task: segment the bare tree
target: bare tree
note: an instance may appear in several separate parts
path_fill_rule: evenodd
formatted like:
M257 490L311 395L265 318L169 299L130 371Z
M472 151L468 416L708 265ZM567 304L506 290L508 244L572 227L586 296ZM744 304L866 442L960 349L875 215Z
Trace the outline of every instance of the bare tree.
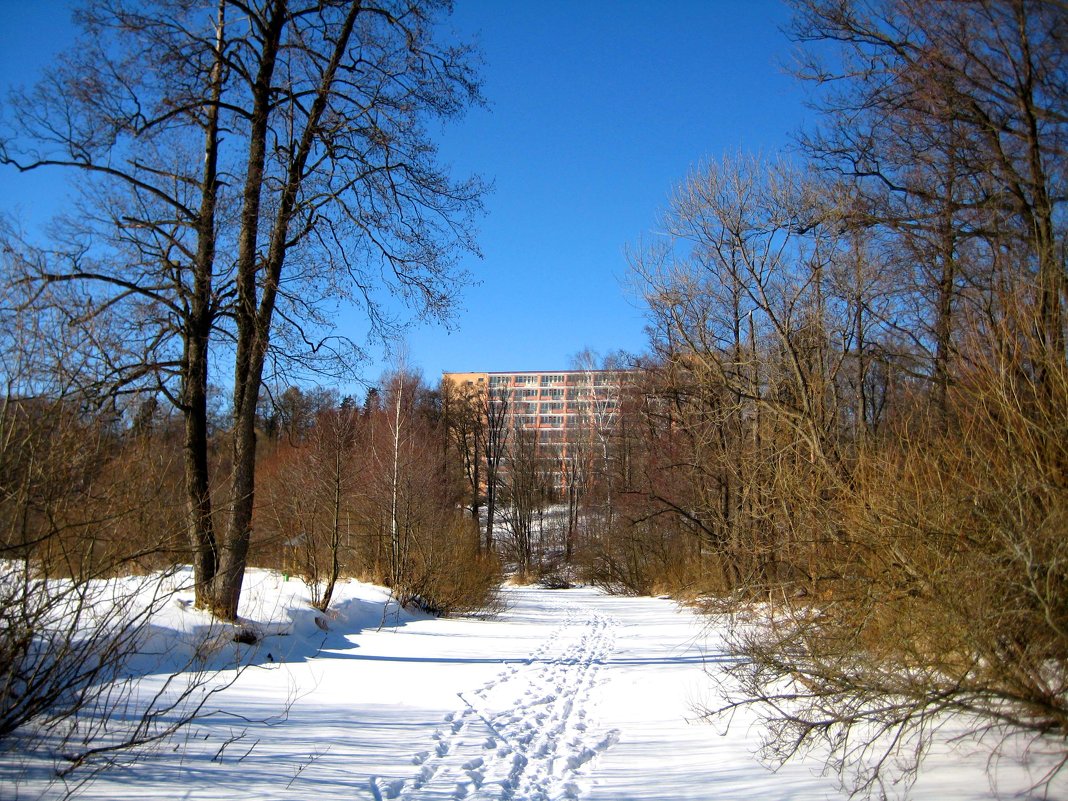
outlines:
M507 506L505 515L511 535L512 555L521 573L528 574L540 565L541 550L538 539L542 532L542 519L549 492L549 476L539 445L537 432L522 427L518 422L514 422L508 448L506 469L503 473L503 496Z
M286 557L282 567L301 576L309 587L312 605L324 612L328 609L336 583L342 574L350 531L356 486L355 453L360 437L358 412L353 404L338 403L322 408L306 423L300 438L283 440L272 454L259 467L263 474L264 486L256 512L257 527L281 545ZM307 393L323 397L328 393ZM299 393L288 393L292 399Z
M445 420L452 444L459 458L463 475L469 491L468 509L476 526L481 526L481 514L484 473L483 466L487 420L487 388L483 386L459 386L444 379L441 392L446 411Z
M101 384L117 388L151 381L185 414L189 537L197 571L198 603L231 620L236 615L253 511L257 404L269 358L286 356L305 369L341 364L361 351L330 335L330 318L322 311L341 296L363 309L375 337L394 331L398 322L384 312L383 293L400 295L420 316L445 317L462 277L455 268L456 251L473 248L469 225L481 189L477 181L454 182L439 168L423 123L429 117L454 117L479 96L467 49L439 43L435 19L446 6L435 2L234 2L222 0L210 9L184 3L101 0L89 3L79 18L88 34L83 46L67 54L36 90L11 102L15 129L0 138L0 161L24 171L56 166L86 174L87 197L64 246L24 261L23 281L92 286L71 325L105 314L128 322L125 334L143 347L117 353L100 342ZM224 530L217 535L206 456L206 407L209 355L216 343L234 359L231 448Z
M382 405L368 415L365 423L366 453L357 456L363 467L356 490L359 524L382 543L383 578L402 604L412 604L442 615L491 607L500 575L496 557L478 549L479 529L460 509L462 493L446 466L446 426L437 397L414 372L396 372L383 377Z
M485 533L484 550L489 553L493 552L495 542L494 527L498 506L499 492L502 482L502 463L508 450L511 433L508 426L510 402L505 390L491 387L485 398L485 436L483 440L483 449L487 495L487 515Z
M842 299L834 296L829 278L840 253L835 210L813 179L785 162L769 163L741 155L712 163L695 172L679 189L663 223L674 239L638 254L631 263L652 313L668 414L653 410L686 446L670 469L684 482L652 482L650 499L702 531L708 547L722 559L724 583L733 586L816 578L811 546L827 537L792 536L801 524L793 502L784 507L767 489L793 483L813 494L811 512L817 519L843 479L839 451L840 399L835 391L845 358L846 321ZM663 495L657 488L688 488L683 496Z
M1065 764L1065 630L1057 607L1064 604L1063 531L1055 535L1065 504L1063 427L1065 418L1064 271L1050 255L1063 249L1064 161L1065 11L1063 4L1017 0L927 4L822 2L799 2L795 33L802 41L835 47L827 62L808 61L804 73L827 86L827 128L805 139L811 154L852 186L816 185L817 222L832 224L818 262L795 249L778 250L806 284L765 280L779 271L747 273L744 292L753 309L752 362L755 379L738 397L754 403L753 445L762 478L760 524L791 537L775 550L790 557L788 572L765 573L761 586L777 591L758 609L750 607L732 637L740 661L731 671L736 704L757 704L766 716L768 754L779 760L818 745L856 793L887 794L892 780L913 777L936 731L949 720L997 749L1004 738L1050 754L1039 788L1060 780ZM680 353L677 369L702 390L714 375L729 388L729 341L707 310L723 306L722 280L705 285L686 270L674 281L661 281L651 299L665 356ZM896 292L877 280L873 263L904 279ZM780 244L806 230L803 217L781 232ZM796 209L776 196L773 205L788 220ZM750 229L755 243L777 228L767 224ZM731 198L763 197L747 184ZM653 274L674 276L664 257Z
M961 3L939 1L924 7L888 0L867 4L800 0L792 33L801 44L834 44L832 59L820 59L817 45L804 52L800 75L828 88L817 95L827 124L803 141L820 163L850 178L869 201L870 221L891 225L919 263L920 287L931 309L928 315L934 379L944 397L957 322L960 288L971 283L986 294L984 306L997 298L998 272L1009 269L1008 282L1029 284L1042 336L1035 341L1034 368L1040 376L1064 361L1064 266L1057 249L1064 234L1057 213L1065 198L1062 164L1068 145L1065 38L1068 19L1063 4L1038 0L978 0ZM1006 260L989 247L991 236L1016 253Z
M565 459L562 476L568 503L568 519L565 544L566 559L570 563L574 547L580 512L592 546L604 557L613 550L612 540L617 528L618 500L622 479L619 448L624 391L629 378L623 353L612 353L602 357L587 348L572 358L572 368L579 373L566 391L570 413Z

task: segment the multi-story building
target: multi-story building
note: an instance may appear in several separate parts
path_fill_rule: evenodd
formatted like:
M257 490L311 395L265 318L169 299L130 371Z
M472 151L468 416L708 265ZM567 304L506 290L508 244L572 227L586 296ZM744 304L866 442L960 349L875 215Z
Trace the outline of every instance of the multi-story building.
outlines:
M580 445L594 444L599 437L607 437L615 427L618 418L621 391L628 372L604 370L568 370L564 371L535 371L443 373L443 379L458 388L480 394L491 404L500 404L505 429L513 438L516 432L531 433L535 436L542 460L559 463L575 453Z

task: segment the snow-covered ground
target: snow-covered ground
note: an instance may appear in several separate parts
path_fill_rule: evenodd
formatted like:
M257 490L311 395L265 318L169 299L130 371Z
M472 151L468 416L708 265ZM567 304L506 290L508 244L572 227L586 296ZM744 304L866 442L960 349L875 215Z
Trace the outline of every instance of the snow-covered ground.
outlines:
M760 732L738 715L728 729L699 720L695 709L717 703L709 673L719 669L724 658L717 633L706 621L664 599L610 597L591 589L504 588L505 611L491 619L441 620L400 611L380 588L349 581L339 587L327 627L307 605L303 585L272 573L253 571L247 578L243 613L262 628L287 633L267 637L235 684L210 702L216 713L184 730L182 738L134 765L102 775L80 797L99 799L476 799L627 801L705 799L718 801L836 799L847 797L815 762L794 762L772 773L754 758ZM909 797L937 801L993 798L983 751L962 746L937 748ZM157 617L158 631L195 631L209 622L180 598ZM1013 796L1025 774L1012 766L1001 775L1000 793ZM0 765L0 798L15 798L15 787ZM22 782L17 797L34 798L45 785ZM1051 798L1066 796L1064 784L1051 788Z

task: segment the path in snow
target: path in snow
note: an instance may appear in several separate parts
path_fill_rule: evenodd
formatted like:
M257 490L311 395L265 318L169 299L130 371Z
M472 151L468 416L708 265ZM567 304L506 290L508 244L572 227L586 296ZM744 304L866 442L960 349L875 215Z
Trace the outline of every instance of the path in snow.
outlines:
M601 732L591 726L592 691L598 682L598 675L613 649L616 620L591 608L561 601L549 605L544 611L549 618L561 621L526 659L514 660L494 677L470 691L456 693L461 703L457 710L446 714L440 727L433 733L434 748L416 752L411 759L418 768L411 777L382 786L372 779L372 790L377 798L424 799L436 798L541 801L578 798L580 790L574 779L582 767L619 740L619 730Z
M743 712L727 728L702 721L695 710L719 705L711 677L725 659L721 634L703 618L664 599L610 597L591 589L557 591L508 586L503 593L508 609L493 620L441 620L384 609L387 595L383 589L348 581L339 586L328 633L316 625L302 585L256 570L246 580L242 611L269 630L288 629L289 635L267 637L251 667L211 703L221 710L184 730L179 740L133 766L105 774L80 797L103 800L257 801L303 799L335 801L815 801L843 801L847 797L816 760L797 760L772 773L755 759L761 729ZM987 753L960 743L936 747L910 797L914 801L984 801L996 797L986 777ZM0 800L62 796L33 780L13 787L0 753ZM159 631L199 621L199 614L171 604ZM1011 770L999 779L1003 797L1012 797L1021 784ZM1068 790L1063 781L1048 797L1066 801ZM146 689L163 680L149 676Z

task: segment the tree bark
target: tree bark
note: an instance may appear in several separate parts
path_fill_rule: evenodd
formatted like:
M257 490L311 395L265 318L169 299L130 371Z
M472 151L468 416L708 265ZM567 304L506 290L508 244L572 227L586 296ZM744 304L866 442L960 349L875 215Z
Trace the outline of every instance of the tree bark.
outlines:
M197 219L197 251L194 266L194 283L184 340L181 402L184 419L183 459L188 521L188 536L193 559L196 604L200 607L211 607L210 584L215 576L218 563L209 479L207 405L209 343L214 315L212 296L216 233L215 218L218 188L219 124L219 107L222 91L225 38L225 1L220 1L218 9L215 52L206 115L204 150L204 168L201 185L201 204Z
M253 88L253 103L238 249L237 282L238 301L236 311L237 341L233 398L232 467L229 492L229 523L220 550L219 565L212 592L211 610L222 619L236 620L251 531L256 443L255 438L255 414L261 383L263 355L266 351L268 332L261 328L257 312L257 246L270 114L271 86L287 12L285 0L275 0L268 19L263 22L263 39L258 73Z

